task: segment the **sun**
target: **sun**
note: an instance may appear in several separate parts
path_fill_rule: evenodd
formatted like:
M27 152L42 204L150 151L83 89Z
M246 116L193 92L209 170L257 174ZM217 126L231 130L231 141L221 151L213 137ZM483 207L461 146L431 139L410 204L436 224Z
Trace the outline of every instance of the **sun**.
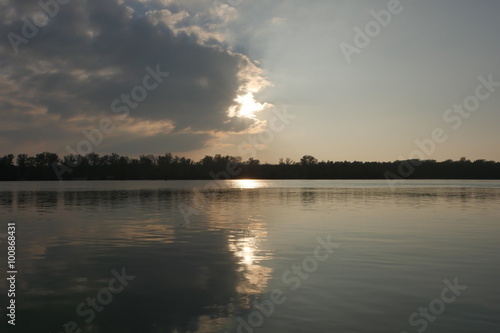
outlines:
M256 114L264 109L270 105L267 103L260 103L255 100L253 93L249 92L244 95L240 95L234 100L237 104L232 106L229 110L229 117L235 117L233 116L248 118L252 119L256 119Z

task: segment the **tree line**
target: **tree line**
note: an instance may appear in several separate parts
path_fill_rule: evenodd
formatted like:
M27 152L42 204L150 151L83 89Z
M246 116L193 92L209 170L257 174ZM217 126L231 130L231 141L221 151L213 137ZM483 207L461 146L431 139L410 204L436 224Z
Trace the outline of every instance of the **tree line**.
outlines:
M45 152L30 156L23 154L9 154L0 158L0 180L6 181L25 180L109 180L208 179L241 179L245 178L266 179L500 179L500 162L481 160L470 161L464 157L457 161L448 160L439 162L435 160L410 160L387 162L377 162L319 161L311 155L305 155L298 161L280 158L278 164L261 163L258 159L250 158L245 161L236 156L222 155L206 156L198 161L183 157L175 156L170 153L162 155L142 155L138 158L131 158L113 153L104 155L92 153L83 156L70 154L60 158L56 153Z

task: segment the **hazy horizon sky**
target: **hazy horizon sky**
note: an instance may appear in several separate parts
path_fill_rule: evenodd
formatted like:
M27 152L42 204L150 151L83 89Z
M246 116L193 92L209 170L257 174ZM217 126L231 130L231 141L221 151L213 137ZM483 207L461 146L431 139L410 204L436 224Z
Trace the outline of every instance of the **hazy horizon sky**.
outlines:
M43 8L37 0L0 0L0 155L49 151L64 155L70 150L103 154L114 152L130 156L171 153L196 159L215 154L253 157L265 162L276 163L280 157L298 160L307 153L321 160L391 161L413 157L417 149L425 159L445 160L463 157L500 161L500 19L500 2L491 0L470 1L460 0L408 0L370 1L342 0L252 0L209 1L193 0L111 0L68 1L42 0ZM465 102L477 111L446 111ZM439 142L429 143L435 129L442 129ZM293 114L283 122L275 113ZM346 45L357 50L346 57ZM82 132L92 133L93 144ZM428 142L420 149L415 140ZM359 38L358 28L369 35ZM131 95L127 103L123 95Z

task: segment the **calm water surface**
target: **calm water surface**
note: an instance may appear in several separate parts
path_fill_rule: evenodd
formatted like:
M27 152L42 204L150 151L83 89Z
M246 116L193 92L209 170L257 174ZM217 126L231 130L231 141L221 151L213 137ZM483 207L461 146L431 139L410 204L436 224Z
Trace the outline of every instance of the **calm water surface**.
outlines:
M5 235L7 222L16 221L18 243L17 255L16 328L6 325L5 305L1 311L3 332L138 332L395 332L500 332L500 181L416 181L398 182L393 190L383 181L274 181L242 180L213 182L199 181L0 182L1 243L0 277L6 273ZM445 290L446 303L441 300L446 281L456 283L468 289L455 291ZM6 304L7 282L4 277L0 281L2 304ZM320 243L335 243L328 253ZM425 317L417 311L431 306ZM115 277L124 274L123 283Z

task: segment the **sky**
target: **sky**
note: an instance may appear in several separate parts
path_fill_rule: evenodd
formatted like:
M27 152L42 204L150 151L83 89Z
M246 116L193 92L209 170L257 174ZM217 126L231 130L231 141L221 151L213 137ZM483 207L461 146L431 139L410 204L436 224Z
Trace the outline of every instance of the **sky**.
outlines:
M0 0L0 155L26 153L31 155L45 151L66 155L70 153L114 153L136 157L142 154L162 155L168 152L197 160L206 155L222 154L258 159L262 162L277 163L279 158L298 160L304 155L314 155L318 160L347 161L391 161L412 158L443 160L464 158L500 161L500 19L500 2L492 0L387 0L360 1L354 0L73 0Z

